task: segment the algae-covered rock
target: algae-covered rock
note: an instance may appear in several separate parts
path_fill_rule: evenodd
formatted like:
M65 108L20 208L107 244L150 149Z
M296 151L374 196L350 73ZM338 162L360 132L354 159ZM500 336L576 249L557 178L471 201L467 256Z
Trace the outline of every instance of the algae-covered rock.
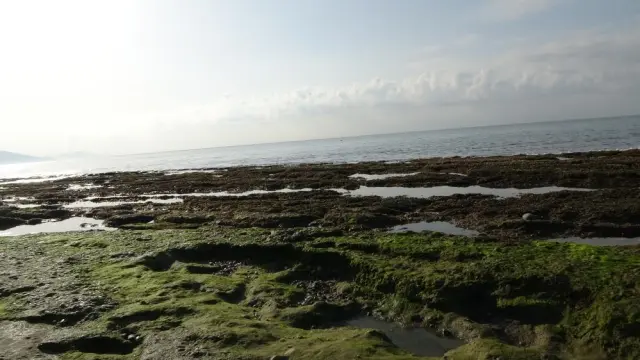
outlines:
M544 242L539 239L575 236L637 236L640 211L638 151L571 155L573 162L560 162L553 156L424 159L401 163L324 164L230 168L215 175L195 172L168 176L158 172L128 172L91 175L41 184L16 184L0 190L18 204L45 205L34 209L2 206L0 216L16 224L82 214L106 220L119 231L97 233L39 234L0 240L0 356L12 359L142 359L265 360L275 357L318 360L375 359L386 360L417 359L415 350L383 331L346 325L362 317L376 318L404 331L429 329L432 337L457 338L454 350L436 352L440 359L640 359L640 284L640 252L637 247L601 248L577 244ZM540 186L589 187L591 191L563 191L501 199L488 195L460 195L428 198L352 196L331 189L357 188L361 182L349 177L354 174L413 173L418 175L377 180L368 185L418 187L446 185L530 188ZM483 232L483 237L467 238L430 233L388 234L388 226L422 221L448 221ZM283 191L239 196L183 196L183 202L156 204L151 201L194 192L239 192L258 189ZM128 204L87 209L64 209L57 205L90 197L96 197L95 206L104 201L132 201ZM68 186L96 182L107 185L87 192L69 193ZM523 213L541 214L543 219L521 219ZM319 190L295 192L306 187Z
M130 215L124 215L114 216L109 218L105 221L105 225L111 227L119 227L124 225L140 223L147 223L154 220L154 216L150 215L140 214L132 214Z

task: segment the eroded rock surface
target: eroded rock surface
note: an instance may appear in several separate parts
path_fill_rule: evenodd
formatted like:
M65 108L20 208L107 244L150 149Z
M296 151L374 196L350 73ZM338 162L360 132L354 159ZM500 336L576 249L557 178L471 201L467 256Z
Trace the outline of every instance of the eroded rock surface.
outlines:
M640 237L640 151L568 154L572 161L560 161L554 156L429 159L396 164L379 163L231 168L219 173L111 173L64 179L48 183L8 185L1 190L0 222L6 226L84 215L107 220L120 230L108 232L45 234L0 238L0 359L355 359L415 359L409 350L379 331L347 326L348 320L365 316L407 326L427 328L442 336L459 338L464 344L435 356L450 359L640 359L640 290L640 249L636 247L603 247L543 241L566 236ZM420 187L440 185L510 187L560 186L590 188L589 192L562 191L505 198L482 195L457 195L421 199L349 196L331 189L355 189L362 185ZM390 227L419 221L448 221L481 233L476 237L452 236L439 233L389 233ZM317 189L313 191L268 193L243 196L196 196L188 193L287 189ZM349 176L356 173L369 174L400 173L413 175L366 181ZM77 201L112 202L104 207L66 209L64 205ZM183 198L183 202L148 203L151 194L160 199ZM89 183L106 185L99 187L70 187ZM524 213L536 214L536 218L522 219Z

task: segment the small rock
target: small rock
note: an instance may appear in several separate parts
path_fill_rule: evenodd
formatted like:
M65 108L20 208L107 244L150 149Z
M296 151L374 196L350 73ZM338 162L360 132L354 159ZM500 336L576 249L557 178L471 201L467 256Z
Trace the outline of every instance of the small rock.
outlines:
M42 223L43 221L43 219L38 218L34 218L27 221L28 226L29 225L37 225Z
M366 336L368 337L377 338L384 341L391 342L391 341L387 335L383 332L378 330L372 330L374 329L366 331Z
M132 334L130 334L127 336L127 340L131 340L132 341L136 339L136 336Z
M295 348L291 348L285 352L284 355L287 356L287 357L292 355L296 350Z
M539 218L535 215L531 213L525 213L522 217L523 220L526 221L532 221L537 219Z

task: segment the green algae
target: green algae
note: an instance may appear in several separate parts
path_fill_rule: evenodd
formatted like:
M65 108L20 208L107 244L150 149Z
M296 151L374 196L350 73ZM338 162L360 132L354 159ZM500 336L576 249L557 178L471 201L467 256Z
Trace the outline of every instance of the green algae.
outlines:
M132 333L142 339L133 352L124 355L94 354L72 350L62 354L62 359L138 359L163 348L163 335L176 339L175 348L183 355L227 359L266 359L289 352L290 359L350 359L359 357L377 359L409 359L414 358L373 332L340 326L340 321L365 311L396 322L439 328L470 342L446 354L448 359L540 359L542 355L560 358L603 358L622 359L640 357L640 341L635 335L640 325L639 251L634 248L598 248L584 245L537 242L506 244L484 239L471 239L433 234L393 234L369 232L337 237L325 236L292 243L273 236L271 230L204 228L195 230L124 231L113 233L39 235L21 238L21 246L47 252L50 257L78 259L65 265L71 274L105 294L116 306L73 327L79 330L117 337ZM0 319L10 316L6 298L0 300ZM584 348L592 349L587 355L579 352ZM21 306L19 297L11 300ZM22 251L16 244L11 251Z

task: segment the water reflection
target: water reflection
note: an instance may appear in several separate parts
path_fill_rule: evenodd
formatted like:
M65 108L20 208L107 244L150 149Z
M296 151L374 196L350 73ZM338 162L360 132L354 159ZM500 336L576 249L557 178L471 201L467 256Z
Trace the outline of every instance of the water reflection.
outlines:
M505 188L489 188L478 186L461 187L441 186L422 188L394 187L372 187L362 186L356 190L348 191L349 194L355 196L369 196L392 197L403 196L417 198L426 198L438 196L449 196L463 194L493 195L502 198L516 197L525 194L543 194L562 191L580 191L584 192L593 191L592 189L559 187L555 186L533 188L527 189Z
M62 206L66 208L70 209L83 208L112 207L117 206L131 204L143 204L147 203L156 204L169 204L182 203L184 199L174 198L169 199L151 199L135 201L100 201L90 200L78 201Z
M438 232L450 235L459 236L468 236L470 237L479 235L479 232L472 230L462 228L455 225L453 223L440 221L436 221L434 222L422 222L406 224L393 227L390 232L394 233L411 232L421 232L425 231Z
M0 236L16 236L30 234L64 232L77 231L106 230L116 230L104 226L103 221L84 217L73 217L68 219L60 221L50 221L35 225L21 225L4 231L0 231Z
M400 173L378 174L359 174L359 173L349 176L350 178L363 179L367 181L374 180L381 180L396 177L404 177L413 176L419 174L419 172L416 172L412 173Z
M383 321L370 317L360 317L347 322L347 325L358 328L374 329L380 331L386 335L391 341L395 345L399 348L418 356L440 357L450 350L454 349L464 344L462 340L441 337L432 332L422 328L403 328L394 323Z

